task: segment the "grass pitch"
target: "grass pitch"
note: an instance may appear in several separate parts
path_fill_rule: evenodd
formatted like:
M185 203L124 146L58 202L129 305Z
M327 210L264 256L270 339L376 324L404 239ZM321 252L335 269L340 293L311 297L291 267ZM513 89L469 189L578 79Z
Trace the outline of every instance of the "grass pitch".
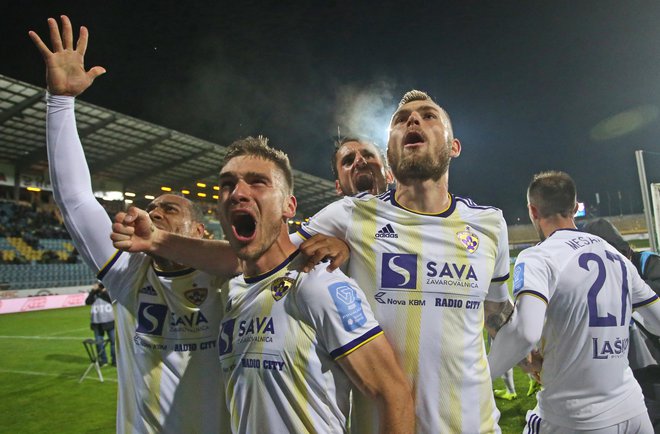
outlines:
M95 371L91 371L82 383L77 382L90 363L81 341L94 337L89 327L89 307L84 307L0 315L0 433L115 433L117 382L116 368L107 366L102 368L105 383L100 382Z
M89 365L89 360L82 344L83 339L94 338L89 326L89 307L83 307L0 315L0 410L0 433L24 434L49 432L70 434L87 433L109 434L115 432L115 422L117 387L117 370L107 365L102 368L105 383L99 381L95 371L91 371L82 383L77 382ZM502 414L500 424L504 433L520 433L524 424L525 412L535 406L535 397L525 397L528 385L527 376L516 368L514 374L519 399L511 401L495 400ZM503 380L496 380L494 388L503 388Z

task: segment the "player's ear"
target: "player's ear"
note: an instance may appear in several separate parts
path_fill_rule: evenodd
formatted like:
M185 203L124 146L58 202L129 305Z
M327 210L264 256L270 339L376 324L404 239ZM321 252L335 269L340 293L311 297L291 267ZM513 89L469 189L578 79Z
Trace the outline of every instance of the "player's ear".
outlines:
M385 178L386 182L388 185L393 183L394 181L394 176L391 170L389 168L385 170Z
M528 204L529 213L530 217L534 220L538 220L539 218L539 211L537 207L532 204Z
M199 238L203 238L205 233L205 227L203 223L195 223L193 229L194 237Z
M285 199L285 201L283 213L283 217L290 219L294 217L296 213L297 205L297 201L294 195L288 195Z
M451 152L450 156L453 158L460 156L461 150L461 145L460 141L456 138L454 138L451 143Z
M342 196L344 195L340 185L339 180L335 180L335 183L336 193L338 196Z

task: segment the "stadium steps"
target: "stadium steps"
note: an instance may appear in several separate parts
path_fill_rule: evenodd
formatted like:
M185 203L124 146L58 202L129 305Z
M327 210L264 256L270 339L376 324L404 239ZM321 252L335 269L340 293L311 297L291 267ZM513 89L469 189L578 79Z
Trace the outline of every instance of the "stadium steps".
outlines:
M0 264L0 283L8 284L10 289L16 290L21 289L46 288L70 286L90 285L96 282L96 275L83 263L77 263L75 264Z

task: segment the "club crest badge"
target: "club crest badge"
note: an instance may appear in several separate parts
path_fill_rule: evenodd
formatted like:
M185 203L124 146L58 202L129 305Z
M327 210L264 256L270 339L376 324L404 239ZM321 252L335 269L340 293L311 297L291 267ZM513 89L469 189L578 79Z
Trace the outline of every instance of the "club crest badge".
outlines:
M197 306L200 306L206 299L208 295L208 288L194 288L189 290L184 293L185 298Z
M479 239L476 233L474 233L470 227L466 226L464 231L459 232L456 234L458 239L461 243L466 249L470 253L474 253L478 249L479 243Z
M288 291L294 284L295 280L287 277L280 277L273 282L271 286L271 294L276 301L278 301L284 297Z

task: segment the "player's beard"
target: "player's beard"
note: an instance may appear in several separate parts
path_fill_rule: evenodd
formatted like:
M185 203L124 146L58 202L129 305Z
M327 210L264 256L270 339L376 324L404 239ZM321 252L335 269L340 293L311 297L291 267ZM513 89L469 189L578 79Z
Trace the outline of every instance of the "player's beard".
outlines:
M357 192L370 191L374 186L375 180L373 174L369 172L370 173L362 173L358 175L355 179L355 187Z
M449 145L445 145L440 152L440 155L433 158L427 153L422 154L414 153L403 156L397 161L392 161L392 155L388 152L391 168L395 178L399 181L405 184L415 181L422 181L429 180L437 181L447 172L451 158L449 154Z

